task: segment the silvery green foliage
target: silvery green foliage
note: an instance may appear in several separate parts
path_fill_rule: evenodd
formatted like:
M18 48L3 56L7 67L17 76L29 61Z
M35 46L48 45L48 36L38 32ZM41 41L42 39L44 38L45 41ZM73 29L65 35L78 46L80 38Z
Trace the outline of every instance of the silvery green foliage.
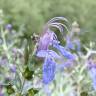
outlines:
M1 11L0 14L0 96L87 96L87 95L91 96L95 96L96 92L96 51L92 48L96 45L92 42L87 47L80 42L80 38L79 37L80 33L80 29L77 23L76 22L71 26L66 18L62 17L57 17L53 18L46 23L44 27L45 28L43 33L39 38L39 40L37 35L26 35L26 32L24 32L24 27L22 26L17 30L14 25L13 25L9 22L8 24L5 18L4 20L5 14L4 16L3 11ZM58 38L58 35L54 32L56 31L52 29L49 27L53 27L57 29L58 34L62 34L60 35L63 36L63 40L65 41L65 44L62 44ZM65 32L64 28L69 32L63 33ZM86 51L82 51L83 48Z

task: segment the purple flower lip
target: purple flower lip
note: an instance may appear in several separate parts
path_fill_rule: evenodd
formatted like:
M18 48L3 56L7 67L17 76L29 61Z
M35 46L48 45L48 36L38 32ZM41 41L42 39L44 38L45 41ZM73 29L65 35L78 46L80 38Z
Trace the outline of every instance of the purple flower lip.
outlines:
M49 30L47 30L47 32L43 34L43 35L40 39L38 43L37 51L42 50L47 50L53 39L54 35L54 33Z
M7 24L5 27L5 29L10 30L12 29L12 25L11 24Z
M10 71L14 73L16 73L16 66L15 65L11 65L10 67Z

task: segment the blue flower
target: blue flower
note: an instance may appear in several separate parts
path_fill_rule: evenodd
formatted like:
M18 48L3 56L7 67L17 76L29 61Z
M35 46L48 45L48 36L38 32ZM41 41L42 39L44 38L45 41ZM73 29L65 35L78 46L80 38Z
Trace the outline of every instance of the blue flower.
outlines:
M48 22L45 26L43 32L43 34L41 36L39 41L38 42L36 53L36 56L40 58L43 58L44 59L43 70L43 83L45 84L49 84L52 80L53 82L53 80L55 76L56 67L57 65L54 61L54 59L59 59L62 57L60 56L54 51L49 49L50 45L52 48L58 49L56 50L59 51L62 55L68 59L73 60L77 57L76 56L72 54L62 46L61 46L59 41L58 40L56 35L54 31L52 31L50 27L54 27L57 28L64 36L63 32L65 27L67 30L67 27L62 23L58 22L59 20L63 20L67 22L67 20L63 17L56 17L52 19L48 21ZM66 65L63 66L67 66L71 64L72 63L68 63L67 61Z
M56 63L50 58L46 58L43 65L43 83L45 84L49 84L52 80L53 82L53 80L55 76Z

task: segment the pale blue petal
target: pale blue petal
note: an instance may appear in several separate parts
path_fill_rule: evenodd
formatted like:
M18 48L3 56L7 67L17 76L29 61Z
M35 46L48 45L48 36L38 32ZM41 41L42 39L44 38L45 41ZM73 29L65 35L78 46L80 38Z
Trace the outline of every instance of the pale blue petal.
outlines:
M51 57L52 58L60 58L60 57L55 51L49 50L39 50L41 51L37 52L36 56L39 57L43 57L43 58L47 56Z
M48 51L44 50L41 50L37 52L36 56L39 57L43 57L43 58L47 56L48 56Z

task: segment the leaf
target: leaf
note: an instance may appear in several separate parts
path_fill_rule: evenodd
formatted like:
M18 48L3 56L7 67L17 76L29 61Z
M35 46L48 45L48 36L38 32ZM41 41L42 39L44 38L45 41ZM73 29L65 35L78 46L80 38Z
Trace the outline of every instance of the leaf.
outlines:
M33 89L29 89L28 92L27 96L33 96L38 93L38 90L31 88Z
M16 96L23 96L19 93L17 93Z
M7 87L6 85L7 91L7 92L9 95L14 93L15 91L12 86L13 85L8 85Z
M88 93L87 92L83 92L79 95L82 96L88 96Z
M28 65L25 69L25 71L23 73L24 78L28 80L32 79L32 77L34 73L34 71L30 71L28 67Z

